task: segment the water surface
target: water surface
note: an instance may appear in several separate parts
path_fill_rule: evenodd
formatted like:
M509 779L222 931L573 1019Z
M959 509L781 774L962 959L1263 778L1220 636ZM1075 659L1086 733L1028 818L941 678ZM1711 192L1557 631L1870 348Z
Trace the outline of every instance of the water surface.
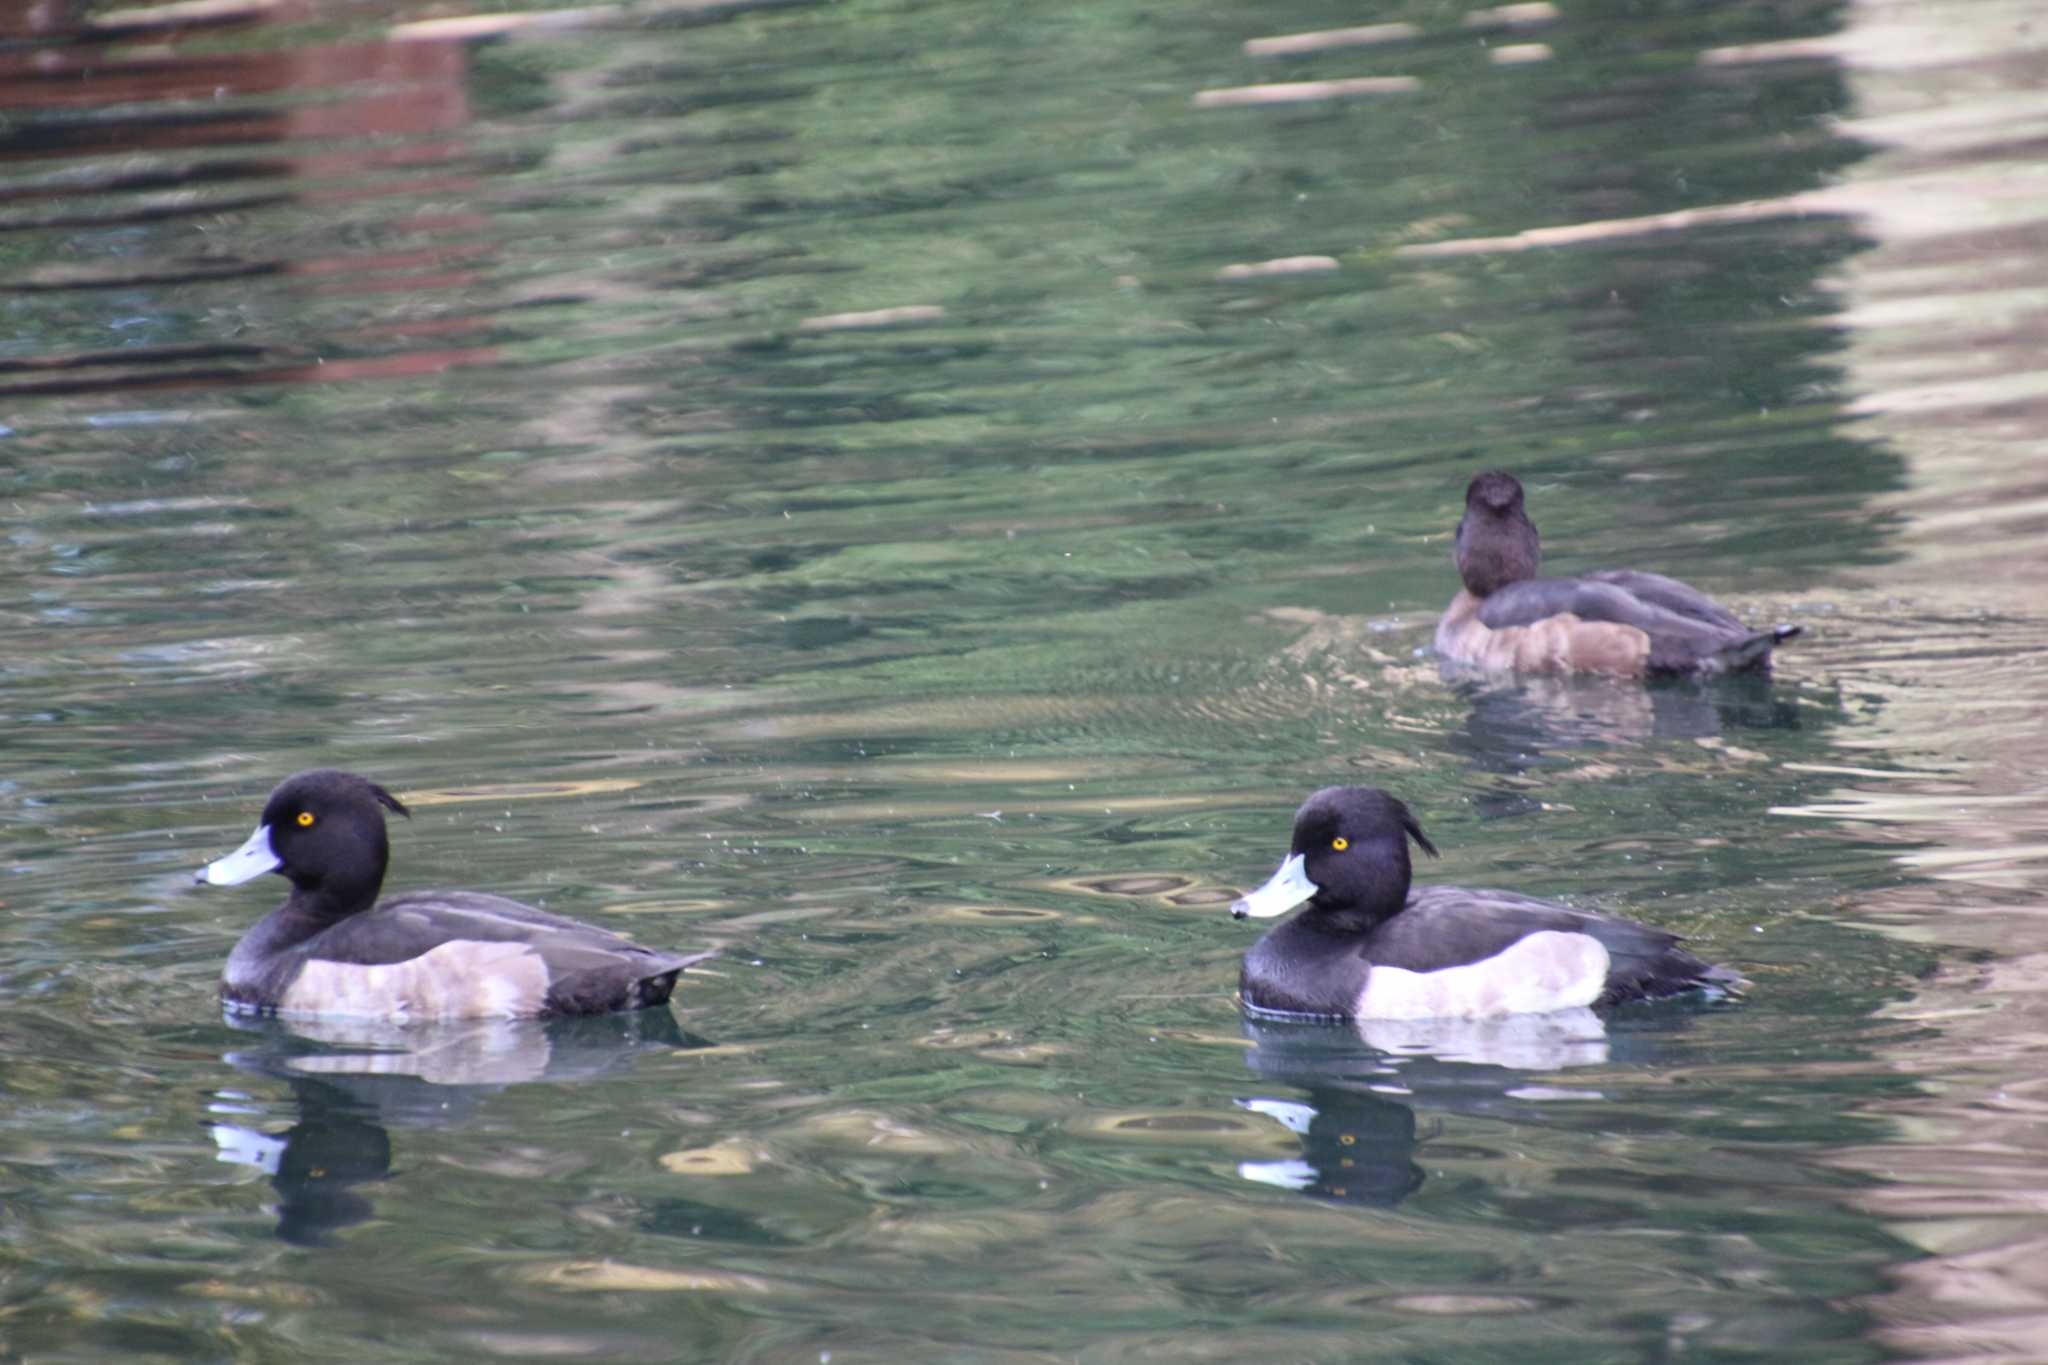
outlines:
M635 5L457 32L408 4L139 13L54 6L8 37L0 173L0 723L0 901L0 1347L27 1358L914 1360L1847 1359L2030 1352L2039 1339L2038 916L2048 815L2040 787L2042 186L2021 132L2044 118L2025 8L1975 4L1351 11L1322 6ZM721 957L685 980L678 1017L418 1032L226 1022L212 997L221 960L273 893L193 889L191 870L241 840L277 778L314 764L363 770L406 796L392 885L477 885ZM1426 875L1561 897L1665 924L1752 978L1749 998L1466 1031L1251 1027L1238 1018L1230 897L1271 870L1301 795L1336 780L1395 789L1446 852ZM1489 465L1517 470L1559 570L1634 562L1693 579L1755 618L1807 624L1769 682L1632 687L1451 677L1428 652L1464 480ZM1268 57L1244 43L1372 21L1413 31Z

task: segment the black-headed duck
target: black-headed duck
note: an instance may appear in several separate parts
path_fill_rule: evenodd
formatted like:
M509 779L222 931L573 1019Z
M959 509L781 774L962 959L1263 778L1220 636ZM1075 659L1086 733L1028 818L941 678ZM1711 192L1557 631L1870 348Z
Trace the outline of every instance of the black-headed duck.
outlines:
M1312 794L1297 812L1290 853L1270 880L1230 906L1234 918L1274 916L1307 902L1304 911L1266 933L1245 956L1240 979L1241 1000L1255 1012L1335 1018L1471 1018L1594 1007L1740 984L1737 974L1703 962L1678 946L1678 936L1637 923L1509 892L1442 886L1411 887L1410 838L1433 857L1437 852L1403 802L1373 787L1331 787Z
M198 882L233 886L274 871L292 883L287 900L247 932L232 950L223 974L221 997L230 1009L417 1020L593 1014L661 1005L669 999L679 972L710 953L683 954L643 948L611 932L495 895L466 891L423 891L376 901L390 858L384 811L410 814L390 792L365 778L337 770L311 770L291 776L271 794L256 829L240 848L200 869Z
M1487 668L1528 672L1587 672L1624 676L1710 674L1767 668L1773 646L1800 633L1797 625L1755 630L1701 592L1672 578L1636 570L1604 570L1569 578L1538 578L1541 559L1539 534L1525 511L1523 486L1509 474L1491 470L1470 482L1455 540L1455 559L1463 585L1439 621L1435 643L1442 658Z

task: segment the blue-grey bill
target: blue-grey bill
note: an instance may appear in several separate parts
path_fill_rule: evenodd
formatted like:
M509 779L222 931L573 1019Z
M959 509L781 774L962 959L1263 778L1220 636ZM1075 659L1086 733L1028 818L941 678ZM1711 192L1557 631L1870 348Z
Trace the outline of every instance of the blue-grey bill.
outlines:
M1265 1098L1235 1098L1236 1106L1274 1119L1296 1134L1307 1134L1319 1112L1311 1106L1297 1102Z
M1265 884L1232 903L1230 910L1234 918L1264 918L1282 914L1314 896L1319 889L1305 874L1305 857L1299 853L1288 857Z
M1309 1163L1298 1158L1272 1161L1247 1161L1239 1163L1238 1170L1240 1177L1250 1181L1293 1191L1309 1189L1317 1183L1321 1174Z
M210 1130L217 1147L217 1161L257 1167L274 1176L280 1169L286 1146L283 1138L236 1125L221 1123L211 1125Z
M198 874L196 880L213 885L228 886L239 885L265 873L277 870L282 865L272 845L268 825L259 825L244 843L233 852L206 865Z

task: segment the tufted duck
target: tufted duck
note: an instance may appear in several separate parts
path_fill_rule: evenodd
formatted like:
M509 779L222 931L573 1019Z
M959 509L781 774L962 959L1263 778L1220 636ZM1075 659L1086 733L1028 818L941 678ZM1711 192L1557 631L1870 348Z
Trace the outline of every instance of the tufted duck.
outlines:
M231 952L220 993L229 1007L248 1011L352 1015L407 1020L594 1014L660 1005L668 1000L681 969L712 954L681 954L643 948L611 932L494 895L464 891L413 892L376 902L390 856L383 811L410 814L388 791L363 777L336 770L311 770L291 776L271 794L256 830L240 848L201 869L198 882L234 886L267 872L279 872L292 883L288 899L246 933Z
M1442 658L1488 668L1532 672L1590 672L1632 677L1660 674L1714 674L1768 668L1773 646L1800 633L1798 625L1755 631L1698 590L1665 576L1634 570L1604 570L1570 578L1540 578L1539 534L1524 510L1524 489L1513 476L1495 470L1477 475L1469 485L1455 543L1455 558L1463 585L1440 619L1435 644Z
M1732 988L1742 981L1733 971L1707 964L1678 947L1678 936L1644 925L1504 891L1435 886L1412 888L1408 838L1434 857L1437 852L1403 802L1373 787L1331 787L1311 795L1296 815L1290 854L1268 882L1231 905L1234 918L1274 916L1307 901L1305 911L1268 932L1246 953L1240 979L1241 998L1251 1010L1288 1015L1389 1019L1472 1018L1517 1013L1539 1013L1672 995L1699 987Z

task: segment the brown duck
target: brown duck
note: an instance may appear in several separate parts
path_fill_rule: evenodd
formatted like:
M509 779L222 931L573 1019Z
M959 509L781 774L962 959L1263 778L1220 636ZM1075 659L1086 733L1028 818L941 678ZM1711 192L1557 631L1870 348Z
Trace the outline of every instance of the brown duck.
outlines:
M1512 475L1492 470L1471 480L1456 535L1455 558L1463 584L1439 621L1434 645L1443 658L1488 669L1552 673L1588 672L1627 677L1716 674L1768 668L1774 646L1801 633L1799 625L1755 630L1697 589L1671 578L1638 570L1603 570L1575 577L1541 578L1539 533L1524 509L1524 489Z

